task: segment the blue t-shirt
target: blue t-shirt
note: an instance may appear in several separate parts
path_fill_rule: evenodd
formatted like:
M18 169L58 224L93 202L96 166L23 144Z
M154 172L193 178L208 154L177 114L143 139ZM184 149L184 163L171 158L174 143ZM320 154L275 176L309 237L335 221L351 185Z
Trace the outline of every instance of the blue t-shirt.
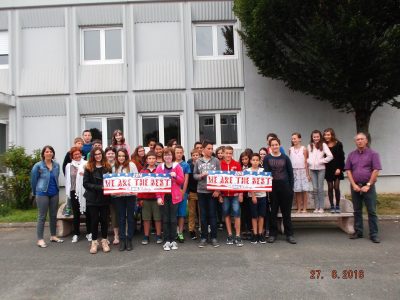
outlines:
M47 190L47 192L38 192L37 195L42 196L46 196L51 197L56 195L59 193L59 189L58 188L56 179L53 173L54 172L50 172L50 177L49 184Z
M187 162L183 161L182 161L179 163L183 171L184 175L189 174L193 173L192 172L190 166ZM187 187L186 193L189 193L189 189ZM180 187L183 188L183 185Z

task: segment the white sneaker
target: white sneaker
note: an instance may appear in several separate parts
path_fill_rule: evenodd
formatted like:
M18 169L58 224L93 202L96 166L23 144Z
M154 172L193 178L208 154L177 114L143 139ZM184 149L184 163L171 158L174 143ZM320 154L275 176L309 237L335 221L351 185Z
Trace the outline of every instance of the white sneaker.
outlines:
M170 242L171 248L173 250L177 250L178 248L178 246L176 242L174 240L171 244Z
M78 235L73 235L71 243L72 242L73 243L77 243L79 239Z
M170 242L166 242L163 246L164 251L170 251L171 249L171 243Z
M91 234L86 234L86 238L90 243L92 240L92 234L90 233Z
M324 209L320 208L322 209L319 209L319 213L324 213Z
M312 212L314 213L318 213L319 211L319 209L316 209Z

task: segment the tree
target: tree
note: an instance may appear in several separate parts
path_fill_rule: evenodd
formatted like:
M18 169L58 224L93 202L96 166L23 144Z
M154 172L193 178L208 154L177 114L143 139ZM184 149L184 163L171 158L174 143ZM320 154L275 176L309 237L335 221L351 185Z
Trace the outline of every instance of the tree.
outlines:
M369 135L369 124L372 113L379 107L385 104L400 108L400 103L396 98L400 93L400 1L386 0L339 0L335 1L323 0L234 0L234 11L242 24L242 30L239 32L248 50L248 55L254 62L261 75L283 81L288 88L313 96L318 100L329 101L334 108L347 113L354 113L357 132L362 131Z

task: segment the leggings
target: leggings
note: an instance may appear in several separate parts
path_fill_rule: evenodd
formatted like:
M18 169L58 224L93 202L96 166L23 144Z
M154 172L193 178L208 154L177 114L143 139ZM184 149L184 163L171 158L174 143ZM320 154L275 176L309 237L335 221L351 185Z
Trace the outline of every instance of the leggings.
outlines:
M340 204L340 200L341 196L340 191L340 180L341 179L337 178L333 181L327 181L328 187L328 196L331 207L335 206L334 205L333 200L333 191L335 191L335 194L336 206L339 206Z
M51 236L56 236L56 228L57 214L59 199L59 194L52 196L36 196L36 202L38 210L37 229L37 236L38 240L43 239L44 231L44 227L46 219L47 212L49 211L50 221L50 230Z
M108 230L109 216L109 205L104 205L102 206L88 206L87 208L89 212L90 216L91 227L92 235L92 240L95 241L98 239L98 225L100 221L101 229L101 235L102 239L106 239L107 237Z

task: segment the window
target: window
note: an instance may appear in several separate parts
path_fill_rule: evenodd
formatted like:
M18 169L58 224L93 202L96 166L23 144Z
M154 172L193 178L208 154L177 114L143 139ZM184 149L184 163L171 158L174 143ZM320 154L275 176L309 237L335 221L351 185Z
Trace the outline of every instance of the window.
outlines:
M165 145L169 140L174 138L178 140L178 145L183 143L182 137L183 127L182 129L183 124L182 115L178 114L174 114L152 115L144 114L140 116L139 124L140 138L140 143L146 147L150 138L154 138Z
M208 59L212 58L216 59L227 58L236 58L235 45L236 41L236 37L235 28L233 24L221 24L217 25L207 24L203 24L199 25L195 25L193 34L194 38L194 57L198 59L206 58Z
M107 146L111 145L112 141L112 135L115 130L118 129L122 130L126 139L126 134L124 130L124 119L122 116L104 117L92 117L88 116L83 118L83 123L82 121L83 126L82 131L86 129L95 130L95 134L92 133L92 139L98 139L102 140L103 148L107 147Z
M210 113L200 113L197 115L198 119L198 139L202 141L207 140L213 141L212 142L217 145L230 145L239 147L238 120L238 112L222 112Z
M108 27L106 28L85 28L81 30L81 64L103 64L122 63L123 61L122 27Z
M9 49L8 32L6 31L0 31L0 69L3 69L8 68L9 62Z

